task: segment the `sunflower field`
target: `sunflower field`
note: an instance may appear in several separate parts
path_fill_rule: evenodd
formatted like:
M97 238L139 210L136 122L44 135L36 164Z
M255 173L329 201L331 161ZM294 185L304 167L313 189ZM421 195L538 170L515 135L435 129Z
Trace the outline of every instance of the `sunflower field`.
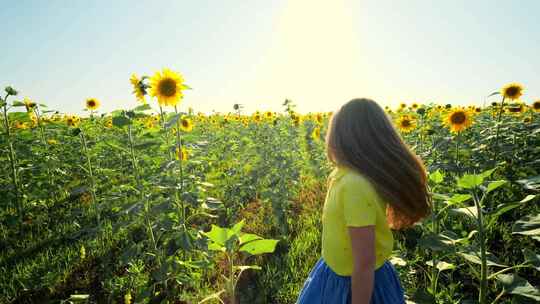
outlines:
M231 113L205 114L183 107L184 92L191 89L179 73L165 69L149 77L130 77L135 101L133 108L100 113L101 100L90 98L80 105L89 113L81 117L48 109L46 105L24 98L14 87L6 87L0 99L1 116L0 141L0 303L294 303L308 273L320 255L321 209L326 193L326 177L332 168L325 157L324 138L330 113L298 113L292 100L285 100L281 113L266 111L245 114L240 104L231 105ZM432 103L402 103L397 109L385 108L404 139L427 166L433 202L431 217L409 229L395 232L394 252L391 261L399 272L409 303L540 303L540 100L526 101L525 87L513 82L487 97L485 106L457 106Z

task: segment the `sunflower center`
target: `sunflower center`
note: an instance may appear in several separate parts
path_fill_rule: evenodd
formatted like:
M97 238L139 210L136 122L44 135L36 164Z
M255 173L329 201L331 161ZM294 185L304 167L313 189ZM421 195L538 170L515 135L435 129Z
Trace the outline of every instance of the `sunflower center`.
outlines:
M517 95L519 91L519 88L514 86L510 86L512 87L507 88L506 93L507 96L512 97L513 97Z
M171 97L175 95L177 91L177 86L176 81L170 78L166 78L166 79L161 80L158 85L158 89L161 95L168 97Z
M533 108L537 110L539 110L540 108L540 101L533 103Z
M455 112L451 117L451 122L454 124L463 124L465 122L466 118L466 117L465 113L461 112Z
M186 128L189 126L189 122L186 120L182 120L181 122L183 127Z
M94 100L89 100L88 102L88 106L93 107L95 107L96 103Z
M402 127L408 127L412 124L411 123L409 120L405 119L406 120L403 120L401 124L402 124Z

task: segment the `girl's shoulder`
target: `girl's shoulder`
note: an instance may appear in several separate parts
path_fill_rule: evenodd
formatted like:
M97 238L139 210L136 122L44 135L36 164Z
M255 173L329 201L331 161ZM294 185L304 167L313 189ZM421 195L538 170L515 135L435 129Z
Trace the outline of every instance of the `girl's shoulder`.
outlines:
M332 172L329 176L329 178L333 183L334 186L360 188L364 190L372 190L373 188L369 180L365 176L353 169L343 166L336 166Z

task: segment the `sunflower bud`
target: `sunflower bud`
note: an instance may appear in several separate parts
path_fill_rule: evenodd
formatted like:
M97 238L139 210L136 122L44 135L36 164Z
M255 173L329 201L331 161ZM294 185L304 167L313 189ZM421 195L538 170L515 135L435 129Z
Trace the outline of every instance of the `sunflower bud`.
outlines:
M5 89L5 91L8 95L9 96L16 96L18 93L13 87L9 86L8 85Z

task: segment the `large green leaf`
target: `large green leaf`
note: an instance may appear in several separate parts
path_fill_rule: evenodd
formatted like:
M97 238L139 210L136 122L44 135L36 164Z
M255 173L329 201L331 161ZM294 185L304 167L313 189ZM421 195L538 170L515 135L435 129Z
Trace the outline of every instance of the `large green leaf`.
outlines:
M476 187L482 184L485 178L491 175L496 169L497 168L493 168L493 169L488 170L478 174L465 174L457 179L457 184L459 188L467 189L471 189Z
M540 291L532 285L525 279L513 274L500 274L496 276L497 281L498 281L503 285L503 289L506 293L518 295L533 299L540 302Z
M523 252L525 259L526 262L531 264L536 270L540 271L540 254L538 254L529 249L524 249Z
M486 188L486 193L492 192L494 190L503 185L507 183L507 181L505 180L500 180L496 181L493 181L489 183L487 189Z
M512 229L512 233L515 234L519 234L531 236L538 235L540 235L540 214L534 215L536 216L530 215L526 216L519 220L515 222Z
M529 177L531 178L517 180L516 182L522 184L525 189L531 190L540 191L540 175L532 177Z
M472 263L480 265L481 263L480 253L479 252L469 251L463 251L457 253L464 258L466 260ZM498 258L491 253L487 252L486 253L486 261L488 266L507 267L509 266L502 264L498 261Z
M499 217L503 214L521 206L525 203L530 201L536 197L536 195L527 195L526 197L519 202L504 204L499 205L495 211L488 215L487 223L486 227L489 228L493 226L497 221L498 217Z
M145 110L150 110L152 109L150 105L148 104L142 104L144 105L140 105L134 108L132 111L136 112L147 111Z
M231 230L227 228L223 228L215 225L212 225L212 227L210 231L203 234L205 235L213 242L219 245L223 246L234 234Z
M444 175L438 168L436 171L429 174L429 180L436 184L440 184L444 179Z
M467 216L468 217L474 219L476 219L478 216L477 208L475 206L471 206L469 207L464 207L460 208L450 209L451 212L454 213Z
M112 122L114 126L119 127L123 127L128 125L131 124L131 120L128 118L122 115L118 116L113 117Z
M278 242L278 240L268 239L263 239L261 240L257 240L249 242L244 245L240 248L240 251L246 252L255 255L266 253L273 253Z

